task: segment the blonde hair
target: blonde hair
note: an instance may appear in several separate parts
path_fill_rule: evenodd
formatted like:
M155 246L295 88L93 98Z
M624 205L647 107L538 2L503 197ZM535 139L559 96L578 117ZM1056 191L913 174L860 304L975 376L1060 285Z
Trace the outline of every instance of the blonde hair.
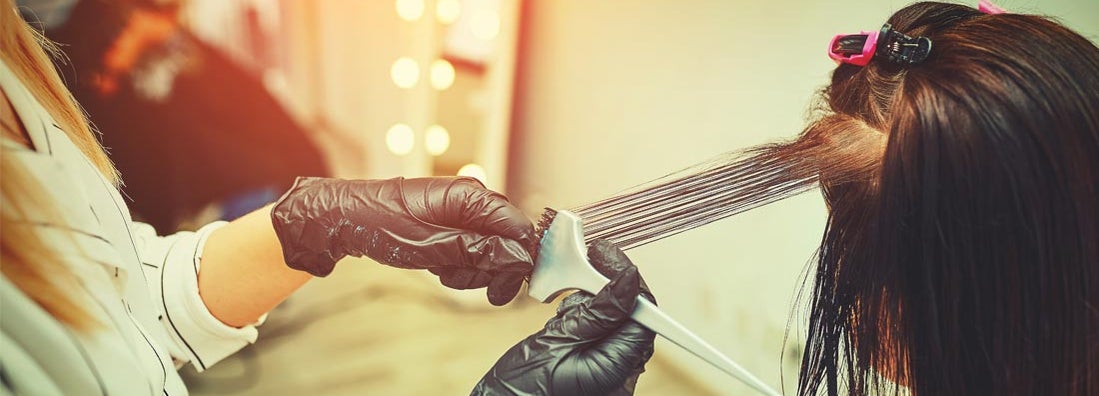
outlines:
M42 186L22 164L9 156L0 156L3 174L0 180L4 209L1 216L3 233L0 239L0 272L41 307L61 322L75 329L82 330L94 328L97 324L73 291L79 290L76 276L63 264L58 252L52 249L35 231L35 227L27 221L29 213L39 213L63 222L59 212L51 206L51 199ZM11 0L0 0L0 58L49 113L69 138L109 181L117 185L119 179L116 170L93 133L86 117L60 79L47 52L57 57L63 56L57 47L23 21Z

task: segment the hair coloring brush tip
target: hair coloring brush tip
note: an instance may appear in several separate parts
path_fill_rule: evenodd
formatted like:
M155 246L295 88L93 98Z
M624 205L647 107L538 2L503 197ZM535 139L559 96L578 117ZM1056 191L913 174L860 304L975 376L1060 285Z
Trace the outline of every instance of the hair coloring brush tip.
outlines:
M538 222L536 226L536 234L540 239L544 233L550 226L555 218L557 214L557 210L547 207L546 207L542 213Z

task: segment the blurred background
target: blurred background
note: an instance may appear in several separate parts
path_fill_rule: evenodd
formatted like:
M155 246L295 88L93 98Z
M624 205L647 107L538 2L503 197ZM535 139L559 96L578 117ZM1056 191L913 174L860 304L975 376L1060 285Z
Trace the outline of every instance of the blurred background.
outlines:
M62 44L71 61L61 68L68 85L90 114L121 171L133 212L163 233L194 228L214 219L231 219L272 201L299 175L369 178L461 174L475 177L503 192L535 219L544 207L566 208L587 203L726 152L796 135L804 125L816 92L825 85L833 64L824 53L832 35L876 29L907 1L565 0L19 0L24 17ZM201 375L185 367L185 378L196 395L386 394L390 395L465 394L507 348L541 327L555 307L524 298L502 308L488 306L482 291L446 291L430 274L386 268L366 260L348 259L328 278L314 280L271 314L256 343ZM825 208L818 194L809 193L630 251L665 310L772 385L795 389L803 335L797 295L824 226ZM745 387L670 344L658 342L656 354L641 380L636 394L751 394ZM1051 15L1095 41L1099 39L1099 0L1004 0L999 4L1010 11Z

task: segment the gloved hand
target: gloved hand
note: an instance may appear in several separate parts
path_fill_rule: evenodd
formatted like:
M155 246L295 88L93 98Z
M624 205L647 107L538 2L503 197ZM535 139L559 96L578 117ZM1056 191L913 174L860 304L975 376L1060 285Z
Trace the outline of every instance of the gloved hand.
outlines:
M525 276L529 275L533 267L531 255L535 242L533 225L528 218L502 195L488 190L476 179L461 177L435 177L429 178L374 180L346 180L322 178L300 178L272 209L273 225L283 249L284 259L290 267L323 277L331 272L336 262L346 256L366 256L384 264L406 269L426 269L439 276L441 283L451 288L464 289L487 287L490 303L501 306L515 297Z
M630 319L639 294L655 302L635 267L622 251L606 241L597 240L588 248L589 259L595 268L612 281L593 297L589 293L578 292L566 297L558 308L557 315L547 322L543 330L525 339L507 351L473 389L472 395L632 395L637 379L653 352L654 333Z

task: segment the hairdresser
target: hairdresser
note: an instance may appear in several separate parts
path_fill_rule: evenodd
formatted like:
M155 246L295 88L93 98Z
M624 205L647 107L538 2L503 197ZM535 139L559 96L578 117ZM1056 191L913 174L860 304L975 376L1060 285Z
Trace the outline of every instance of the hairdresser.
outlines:
M256 326L269 310L314 276L327 276L342 257L362 255L395 267L432 271L444 285L457 289L487 288L489 302L500 306L513 298L532 267L533 225L507 199L470 178L436 178L373 180L299 179L276 203L229 223L215 222L196 231L160 237L147 225L133 221L117 188L121 181L78 107L55 72L47 53L9 0L0 0L0 120L2 124L2 274L0 302L3 353L0 357L0 394L68 395L91 394L138 395L182 395L188 393L175 369L189 362L200 372L257 339Z
M1099 48L1085 37L1046 17L1008 13L983 0L979 8L943 3L917 3L899 10L880 28L834 38L828 53L839 63L823 96L825 110L790 147L809 147L807 160L814 161L830 214L810 287L809 323L791 326L808 330L796 394L1026 395L1099 396ZM628 319L635 297L646 293L633 267L623 264L610 284L594 296L573 295L542 330L507 351L476 387L474 394L629 394L652 350L652 337ZM598 243L591 246L590 257L629 261L613 247Z

